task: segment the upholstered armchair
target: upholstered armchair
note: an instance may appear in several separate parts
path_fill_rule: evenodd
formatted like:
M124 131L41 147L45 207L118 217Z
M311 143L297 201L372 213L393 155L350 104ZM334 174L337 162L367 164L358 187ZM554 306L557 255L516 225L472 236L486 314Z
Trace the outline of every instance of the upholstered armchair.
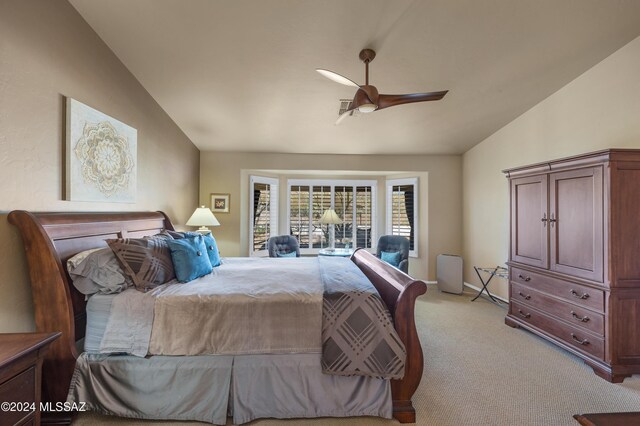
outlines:
M406 273L408 273L408 268L410 244L409 240L405 237L397 235L384 235L379 238L376 252L376 256L386 261ZM396 259L398 264L394 264Z
M299 245L297 240L294 236L288 235L281 235L279 236L270 237L267 244L269 255L269 257L300 257L300 252Z

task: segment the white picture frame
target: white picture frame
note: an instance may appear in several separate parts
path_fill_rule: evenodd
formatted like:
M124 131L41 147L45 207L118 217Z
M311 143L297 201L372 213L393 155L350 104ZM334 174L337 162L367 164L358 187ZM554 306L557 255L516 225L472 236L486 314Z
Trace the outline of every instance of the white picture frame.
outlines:
M210 201L211 207L211 211L214 213L230 213L230 193L211 193L210 195L211 203Z

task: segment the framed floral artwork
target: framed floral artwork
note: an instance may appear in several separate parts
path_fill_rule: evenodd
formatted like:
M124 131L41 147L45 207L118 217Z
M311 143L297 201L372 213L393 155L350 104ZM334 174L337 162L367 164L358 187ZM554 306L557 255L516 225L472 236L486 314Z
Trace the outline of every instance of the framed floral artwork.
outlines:
M66 98L66 184L65 199L71 201L135 203L137 192L137 130L72 98Z
M211 193L211 211L214 213L229 213L230 209L230 194L226 193Z

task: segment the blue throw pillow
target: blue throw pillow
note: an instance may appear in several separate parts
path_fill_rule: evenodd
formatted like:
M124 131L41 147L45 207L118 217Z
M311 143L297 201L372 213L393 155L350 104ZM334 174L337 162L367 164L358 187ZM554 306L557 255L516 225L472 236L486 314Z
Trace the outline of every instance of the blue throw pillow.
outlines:
M170 250L176 276L179 282L185 283L197 278L208 274L212 272L212 266L207 253L207 249L204 242L204 238L200 235L176 240L165 240Z
M276 253L277 257L286 257L290 258L297 257L297 254L294 250L293 252L285 253L278 252Z
M204 242L212 267L220 266L221 260L219 252L215 238L210 234L206 234L204 237Z
M398 267L399 267L401 252L388 252L382 251L381 254L381 259L386 262L397 268Z

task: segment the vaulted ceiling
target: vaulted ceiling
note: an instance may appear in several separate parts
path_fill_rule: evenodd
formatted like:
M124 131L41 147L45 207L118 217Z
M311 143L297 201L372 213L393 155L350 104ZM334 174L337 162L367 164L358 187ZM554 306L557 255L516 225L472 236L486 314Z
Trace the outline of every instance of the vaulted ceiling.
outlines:
M639 35L640 35L640 0L393 0L107 0L70 0L72 4L175 122L201 150L308 153L417 154L463 153ZM364 84L364 67L357 55L365 46L378 52L370 67L370 80L384 94L451 90L443 101L404 105L349 118L335 127L340 99L352 98L356 89L334 83L313 70L324 67Z

